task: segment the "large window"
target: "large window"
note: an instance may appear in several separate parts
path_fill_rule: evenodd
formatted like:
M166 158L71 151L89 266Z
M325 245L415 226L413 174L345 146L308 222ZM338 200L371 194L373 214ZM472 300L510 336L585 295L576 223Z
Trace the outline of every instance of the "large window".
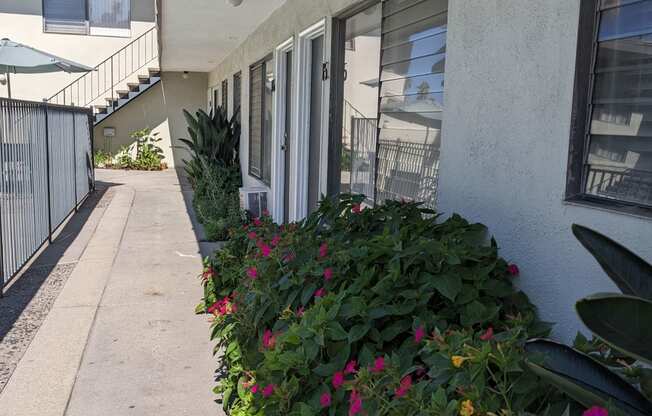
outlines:
M571 150L567 188L567 197L572 200L581 200L607 204L628 209L652 208L652 91L649 87L652 77L652 0L584 0L582 4L578 49L574 107L574 123L571 139Z
M239 123L241 122L241 116L242 112L241 107L241 80L242 76L241 71L233 75L233 110L236 115L236 118Z
M86 34L97 35L130 36L130 0L43 0L44 31L56 33Z
M226 79L222 81L222 101L221 105L224 110L224 111L228 113L228 79L227 81Z
M272 125L272 92L274 80L272 59L266 59L250 67L249 147L249 174L261 180L268 186L271 182L271 147Z

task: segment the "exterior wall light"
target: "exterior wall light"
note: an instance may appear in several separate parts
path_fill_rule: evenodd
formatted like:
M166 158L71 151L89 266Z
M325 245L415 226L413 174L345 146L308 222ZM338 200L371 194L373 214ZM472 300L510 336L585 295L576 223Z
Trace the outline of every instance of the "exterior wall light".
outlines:
M189 77L189 72L187 71L183 71L182 78L184 79L188 79Z
M234 7L237 7L241 5L243 1L244 0L227 0L228 3Z

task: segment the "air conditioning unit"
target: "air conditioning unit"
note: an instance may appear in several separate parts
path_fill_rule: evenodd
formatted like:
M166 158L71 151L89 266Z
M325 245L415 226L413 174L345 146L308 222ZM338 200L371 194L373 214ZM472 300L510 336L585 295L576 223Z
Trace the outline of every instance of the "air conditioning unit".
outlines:
M265 211L268 211L268 192L267 188L261 187L251 187L247 188L240 188L239 191L241 209L245 210L253 217L261 217Z

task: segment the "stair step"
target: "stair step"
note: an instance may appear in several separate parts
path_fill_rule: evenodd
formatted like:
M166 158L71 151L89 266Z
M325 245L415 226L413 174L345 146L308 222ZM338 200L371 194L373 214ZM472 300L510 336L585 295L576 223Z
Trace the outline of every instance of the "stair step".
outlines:
M116 93L117 94L119 98L127 97L129 95L130 91L128 90L117 90Z
M159 76L161 71L160 70L159 68L148 68L148 72L150 76L150 77L155 76Z
M130 91L135 92L139 91L140 85L142 84L138 83L127 83L127 85L130 90Z
M150 82L150 76L148 75L138 75L138 78L141 84L149 84Z
M107 106L97 105L93 107L96 111L96 114L106 114L107 110Z

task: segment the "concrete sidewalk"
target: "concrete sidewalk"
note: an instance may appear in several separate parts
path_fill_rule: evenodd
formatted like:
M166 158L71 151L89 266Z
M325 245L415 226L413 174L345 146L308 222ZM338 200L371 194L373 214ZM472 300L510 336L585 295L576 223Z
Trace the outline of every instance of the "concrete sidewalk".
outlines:
M202 263L201 249L184 196L176 171L162 172L98 171L97 179L112 186L114 194L68 281L0 396L0 415L12 416L177 415L223 415L212 394L214 362L206 317L192 315L194 307L202 295L198 278Z

